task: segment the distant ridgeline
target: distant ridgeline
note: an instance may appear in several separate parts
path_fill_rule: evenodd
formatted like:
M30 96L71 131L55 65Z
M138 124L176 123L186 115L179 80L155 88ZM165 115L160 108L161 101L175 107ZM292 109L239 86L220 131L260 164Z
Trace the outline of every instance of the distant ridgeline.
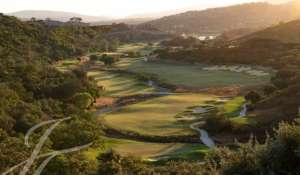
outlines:
M88 52L101 51L113 51L118 47L120 39L123 42L142 41L146 41L158 39L166 35L153 29L133 29L125 24L119 24L103 26L89 26L76 18L70 20L69 22L56 24L57 22L49 20L37 20L33 19L29 21L23 22L14 17L6 16L2 14L0 16L0 53L2 56L15 55L19 55L23 57L37 57L41 59L50 61L81 55Z
M44 21L31 21L23 22L14 17L0 15L0 42L1 56L6 56L10 55L26 57L30 58L34 57L50 61L84 54L84 53L99 50L103 50L111 47L112 49L118 47L113 45L116 42L107 41L103 36L106 31L103 27L74 26L50 26Z
M253 3L237 5L226 7L215 8L199 11L191 11L179 14L168 16L142 24L140 24L141 26L146 25L152 25L157 28L163 31L171 33L184 34L182 33L190 34L194 34L211 35L223 33L223 32L238 29L248 29L246 28L255 29L260 29L272 25L277 24L283 21L288 21L296 19L300 17L300 5L299 0L295 0L288 3L276 5L265 3Z

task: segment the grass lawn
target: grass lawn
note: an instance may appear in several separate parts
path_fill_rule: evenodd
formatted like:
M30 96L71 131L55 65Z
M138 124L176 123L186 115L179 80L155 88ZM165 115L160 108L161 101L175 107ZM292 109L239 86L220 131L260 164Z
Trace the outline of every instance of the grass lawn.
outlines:
M74 59L70 60L72 59L68 60L63 60L61 61L57 64L55 66L57 69L64 72L74 68L79 64L79 61Z
M167 82L171 84L188 86L198 88L225 86L240 85L244 86L253 85L260 85L268 82L271 76L259 76L261 77L250 75L245 73L241 73L229 71L225 71L215 70L216 71L202 70L203 66L201 65L183 64L185 63L177 64L173 63L151 62L145 62L142 58L134 59L128 58L120 61L117 65L119 68L139 73L139 72L153 74L159 76L160 79Z
M220 109L223 114L225 114L225 116L230 117L238 117L242 109L242 107L245 103L245 101L244 97L239 96L237 97L236 97L224 103L224 105L222 105L221 109Z
M206 147L200 144L193 144L171 143L151 143L143 142L121 139L105 138L105 146L102 148L92 148L84 152L85 156L90 160L96 160L97 156L102 153L109 151L111 149L124 156L132 156L139 157L143 159L147 159L163 157L167 157L171 159L197 160L201 159L208 150Z
M104 86L106 90L106 94L104 95L111 96L127 96L137 94L148 93L153 92L156 90L154 88L150 87L146 84L138 80L134 77L133 76L125 75L114 73L103 71L90 71L89 73L88 71L88 76L91 76L95 78L95 79L98 83L98 85Z
M139 52L143 55L147 55L148 54L155 48L154 46L150 47L148 47L146 43L139 43L135 44L127 44L123 45L118 48L117 52L123 53L130 52Z
M254 125L258 122L255 120L256 119L250 116L245 116L247 117L239 117L231 118L230 120L234 123L241 126L244 125Z
M185 111L187 107L204 104L207 101L216 99L217 97L211 95L203 94L179 94L177 95L173 95L161 97L153 99L143 102L136 104L130 105L119 110L113 113L104 116L103 121L107 126L118 129L122 130L138 132L140 134L144 135L165 136L188 135L196 133L188 127L190 123L183 123L178 121L176 115Z
M138 51L146 47L146 44L144 43L137 43L135 44L126 44L122 45L118 48L117 52L121 52L123 53L133 51L133 52Z

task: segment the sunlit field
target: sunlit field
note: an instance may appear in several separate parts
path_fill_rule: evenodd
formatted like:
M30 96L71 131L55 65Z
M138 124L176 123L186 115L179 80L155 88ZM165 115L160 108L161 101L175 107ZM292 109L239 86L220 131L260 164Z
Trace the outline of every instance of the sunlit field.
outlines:
M107 151L112 150L124 156L133 156L141 158L145 160L164 159L171 159L194 160L198 160L202 158L207 153L208 149L204 146L200 144L194 144L172 143L155 143L135 141L131 140L121 139L105 138L105 144L102 148L90 149L84 152L86 157L91 160L95 160L98 154Z
M138 43L136 44L125 44L119 47L117 51L118 52L122 53L133 52L140 52L142 56L143 55L147 55L148 54L156 48L155 46L147 46L147 44L145 43Z
M104 123L109 127L115 128L120 130L131 131L136 132L142 135L165 136L169 136L186 135L197 134L189 128L189 123L182 123L177 121L176 115L184 111L188 107L204 104L207 100L208 101L216 99L216 97L211 95L201 94L179 94L177 95L173 95L162 97L157 98L136 104L125 107L119 110L104 117Z
M79 61L75 59L71 59L69 60L62 60L58 62L60 63L55 64L55 67L59 70L64 72L72 69L76 67L77 65L78 67Z
M132 76L122 74L103 71L98 70L100 71L94 70L96 71L92 71L88 72L88 76L94 77L97 82L98 86L103 86L105 89L105 95L110 96L128 96L138 94L150 93L155 91L154 87L150 87L144 82L139 81L138 79Z
M164 81L171 84L199 88L214 87L231 86L235 85L240 86L263 85L270 81L270 75L262 76L256 76L243 73L229 71L213 70L214 71L202 70L203 66L199 65L183 64L185 63L177 64L173 63L151 62L146 62L142 59L124 59L118 63L116 67L126 70L132 71L138 73L145 73L152 74L158 76L160 80Z

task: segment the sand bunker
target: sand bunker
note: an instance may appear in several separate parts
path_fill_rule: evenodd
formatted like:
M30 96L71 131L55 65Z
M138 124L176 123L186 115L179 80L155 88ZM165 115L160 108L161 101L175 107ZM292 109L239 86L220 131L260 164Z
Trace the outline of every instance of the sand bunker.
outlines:
M246 66L229 66L223 65L219 66L215 65L217 66L210 66L202 68L203 70L212 71L229 71L233 72L244 73L255 76L268 76L271 74L267 72L262 70L254 69L252 68L254 67Z

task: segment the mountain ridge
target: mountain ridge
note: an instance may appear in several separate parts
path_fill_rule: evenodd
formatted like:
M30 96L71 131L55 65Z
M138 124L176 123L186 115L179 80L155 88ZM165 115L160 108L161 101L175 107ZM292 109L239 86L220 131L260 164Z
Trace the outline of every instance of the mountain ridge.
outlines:
M225 31L242 28L264 28L282 21L290 21L296 19L300 16L300 11L297 6L300 1L296 0L290 2L276 5L264 2L248 3L224 7L212 8L204 10L198 11L190 11L174 15L168 16L155 20L141 24L142 25L151 25L163 31L180 34L185 33L206 33L206 32L219 34Z
M84 15L79 13L69 12L60 11L42 10L22 10L24 11L19 11L5 14L11 16L13 16L24 20L28 20L32 18L40 19L45 20L43 19L49 18L52 20L56 20L58 21L65 22L69 20L70 18L74 17L78 17L82 18L84 22L93 22L102 21L111 20L114 18L102 16L96 16Z

